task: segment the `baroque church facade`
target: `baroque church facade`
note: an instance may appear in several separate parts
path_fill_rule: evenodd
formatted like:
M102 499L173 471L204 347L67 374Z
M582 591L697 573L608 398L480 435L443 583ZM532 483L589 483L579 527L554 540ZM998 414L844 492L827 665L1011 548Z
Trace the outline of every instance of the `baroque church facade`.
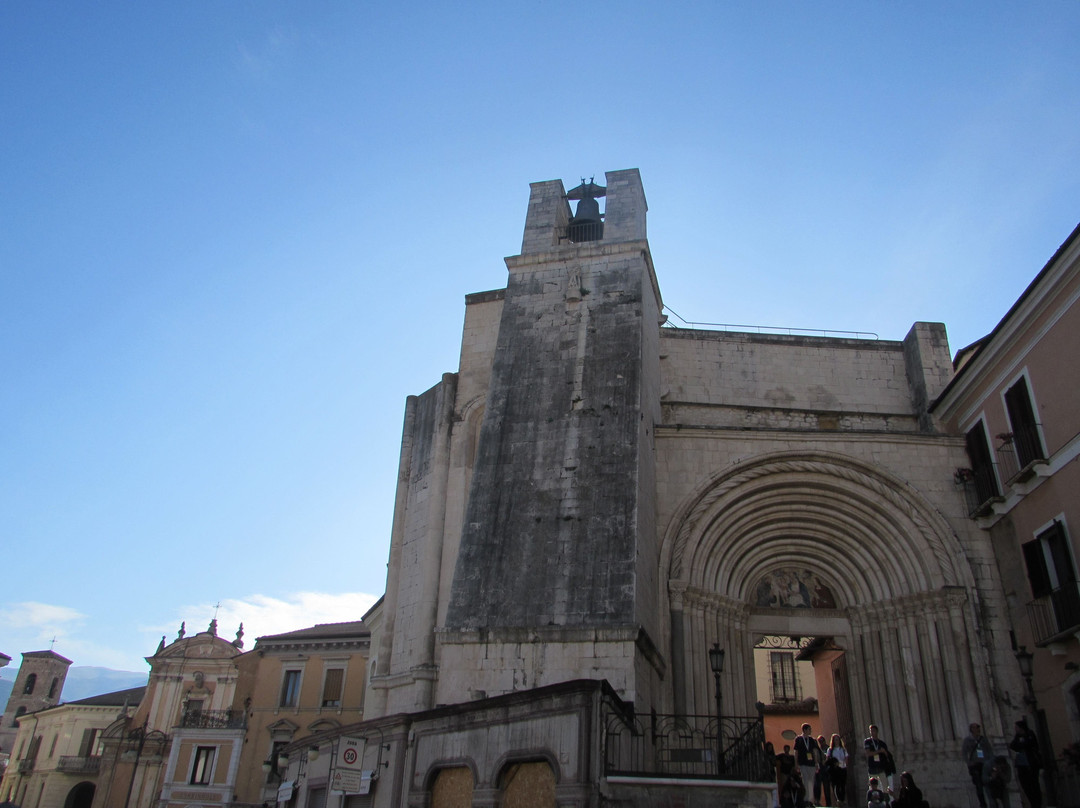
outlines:
M531 759L550 767L560 805L596 804L603 767L612 770L605 728L582 720L538 729L535 713L499 734L500 759L477 734L451 727L467 713L580 680L605 681L624 707L641 716L752 716L770 696L759 692L754 651L784 646L815 666L817 725L859 749L868 723L878 724L902 767L911 768L938 805L966 805L972 797L959 751L972 720L1000 745L1025 706L999 570L989 538L971 518L954 472L969 465L963 436L945 430L931 407L955 373L943 324L917 322L902 341L682 329L667 323L646 233L646 200L638 170L608 172L604 187L588 182L568 192L560 180L532 184L520 254L507 258L507 288L467 296L459 369L407 402L386 591L374 632L366 719L382 716L390 735L414 721L441 715L438 731L402 733L385 768L397 771L395 804L427 804L445 767L471 782L471 804L499 804L507 761ZM725 651L722 673L710 670L709 649ZM662 773L657 760L638 764L639 774ZM585 761L590 744L601 761ZM852 777L866 777L859 758Z

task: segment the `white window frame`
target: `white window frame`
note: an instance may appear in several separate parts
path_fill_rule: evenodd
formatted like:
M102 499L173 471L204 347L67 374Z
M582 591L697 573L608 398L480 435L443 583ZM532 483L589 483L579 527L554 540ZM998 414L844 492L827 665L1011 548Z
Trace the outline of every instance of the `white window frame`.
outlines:
M1050 451L1047 445L1033 384L1027 366L1025 366L1009 381L1002 385L999 396L1006 423L1010 433L1015 434L1017 430L1013 423L1006 399L1006 392L1017 384L1022 378L1025 382L1027 391L1034 418L1036 431L1044 454L1049 455Z
M306 664L306 660L295 660L283 661L281 674L277 696L276 706L276 710L291 710L295 712L299 711L302 699L302 691ZM295 704L289 705L282 704L285 688L285 683L287 675L289 671L299 671L299 676L297 682Z
M188 784L195 786L212 786L214 782L214 778L219 758L220 747L217 745L212 745L197 743L193 747L193 752ZM200 762L199 753L203 750L211 750L211 758L208 771L205 776L205 781L200 780L196 780L196 772Z

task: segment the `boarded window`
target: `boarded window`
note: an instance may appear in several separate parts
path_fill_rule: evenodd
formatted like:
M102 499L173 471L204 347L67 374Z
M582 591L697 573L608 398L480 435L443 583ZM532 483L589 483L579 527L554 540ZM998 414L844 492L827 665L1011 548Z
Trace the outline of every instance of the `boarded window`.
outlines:
M473 778L471 770L467 767L456 767L439 770L433 785L431 800L431 808L470 808L472 804Z
M500 804L505 808L555 808L555 775L548 763L542 761L513 764L506 769L502 778L503 798Z
M344 670L339 668L335 668L326 670L323 692L322 703L323 707L341 707Z

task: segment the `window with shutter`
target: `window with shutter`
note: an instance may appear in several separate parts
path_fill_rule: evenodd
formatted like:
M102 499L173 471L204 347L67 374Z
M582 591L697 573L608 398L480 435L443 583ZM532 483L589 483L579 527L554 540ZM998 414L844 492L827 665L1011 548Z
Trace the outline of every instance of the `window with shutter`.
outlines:
M333 668L326 671L323 693L322 704L323 707L341 707L344 670L339 668Z

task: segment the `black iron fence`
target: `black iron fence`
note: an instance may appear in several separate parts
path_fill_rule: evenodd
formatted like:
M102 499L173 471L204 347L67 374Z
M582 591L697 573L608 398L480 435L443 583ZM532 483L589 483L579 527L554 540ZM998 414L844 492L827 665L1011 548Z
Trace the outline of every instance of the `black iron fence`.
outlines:
M95 774L99 772L101 763L101 756L62 756L58 759L57 770L64 773L81 774Z
M563 236L563 239L572 243L579 243L602 240L604 226L603 222L585 222L581 223L568 225Z
M200 710L185 712L181 719L180 727L185 728L208 729L243 729L246 725L246 717L244 712L239 710L229 710L215 711Z
M764 752L764 727L760 717L724 717L719 722L715 716L689 715L684 716L653 714L646 716L630 716L613 704L605 711L604 758L606 775L725 779L758 782L772 782L775 776L772 762Z
M1001 500L992 464L975 469L958 469L954 475L954 482L964 495L968 513L971 518L988 515L992 510L992 505Z

